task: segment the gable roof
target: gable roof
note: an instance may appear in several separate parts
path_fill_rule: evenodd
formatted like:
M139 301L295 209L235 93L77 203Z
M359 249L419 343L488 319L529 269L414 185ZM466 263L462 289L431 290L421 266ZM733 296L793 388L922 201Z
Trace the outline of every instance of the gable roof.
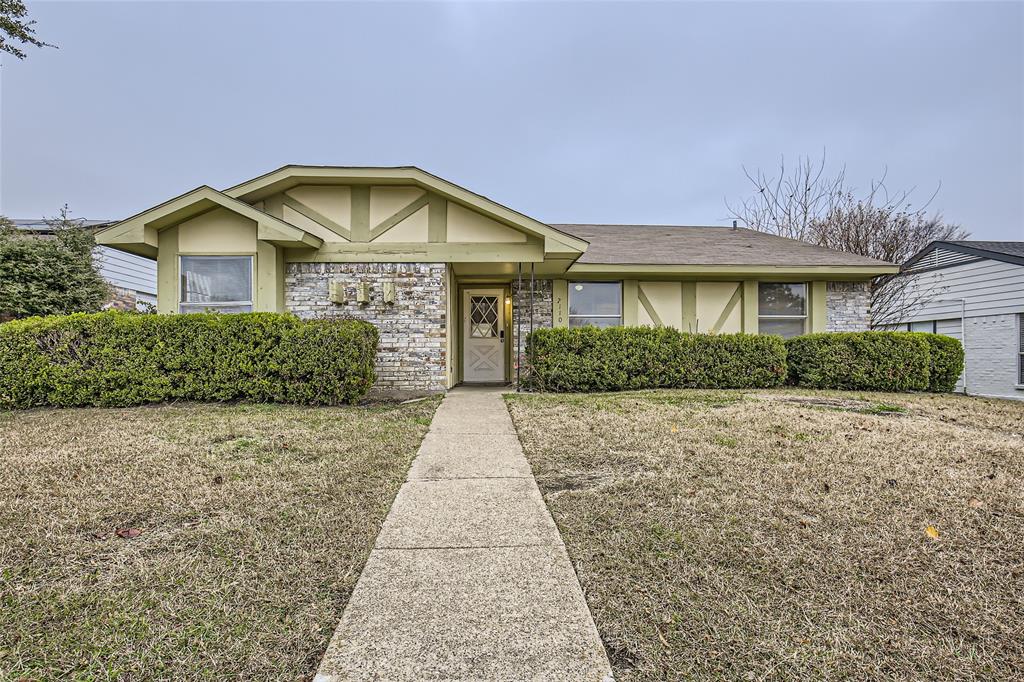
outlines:
M317 248L323 244L320 238L284 221L256 209L209 186L204 185L101 230L96 233L96 240L98 244L115 246L124 250L150 257L157 257L157 232L161 229L207 212L219 206L257 223L257 238L285 246L303 246Z
M919 271L929 269L939 269L963 263L971 259L967 258L939 260L933 258L934 264L922 264L923 267L914 268L931 254L941 250L977 259L985 258L1024 266L1024 241L938 240L930 243L920 251L905 262L901 268L906 271L912 269Z
M361 167L286 165L276 170L224 190L225 195L252 202L301 184L340 184L346 182L382 184L412 184L468 206L485 215L545 240L545 250L575 256L587 249L586 241L516 211L486 197L466 189L414 166L380 167Z
M579 224L560 224L554 226L588 241L590 246L577 261L578 265L712 266L838 267L869 270L876 273L895 272L898 266L886 262L749 229L718 226L606 225Z

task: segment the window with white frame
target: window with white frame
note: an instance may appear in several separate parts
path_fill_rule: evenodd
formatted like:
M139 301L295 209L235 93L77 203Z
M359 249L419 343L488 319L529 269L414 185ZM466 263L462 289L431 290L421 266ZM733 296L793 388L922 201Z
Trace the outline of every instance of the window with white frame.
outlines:
M253 308L253 260L251 256L180 256L180 293L179 312L184 313L209 311L228 313L251 312Z
M569 327L595 326L600 327L622 326L622 282L570 282L568 288L569 317Z
M803 283L788 283L760 282L758 293L758 330L760 334L774 334L788 338L804 334L806 330L807 312L807 285Z

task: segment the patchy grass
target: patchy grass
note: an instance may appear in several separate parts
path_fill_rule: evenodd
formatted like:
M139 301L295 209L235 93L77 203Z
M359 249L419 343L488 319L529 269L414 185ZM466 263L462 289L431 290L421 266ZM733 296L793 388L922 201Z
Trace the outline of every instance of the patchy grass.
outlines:
M1024 656L1024 403L935 395L871 394L777 390L744 392L675 391L586 396L539 395L509 396L509 405L527 455L564 538L619 680L718 679L747 680L844 679L1020 680Z
M325 648L438 401L432 400L408 405L361 408L308 408L281 406L195 405L113 409L38 410L0 414L0 679L184 679L309 680Z

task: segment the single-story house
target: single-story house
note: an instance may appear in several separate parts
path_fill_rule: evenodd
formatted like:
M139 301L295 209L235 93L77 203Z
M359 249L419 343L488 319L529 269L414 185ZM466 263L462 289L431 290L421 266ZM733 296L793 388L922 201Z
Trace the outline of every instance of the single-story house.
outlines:
M415 167L330 167L289 165L221 191L205 185L99 231L98 243L157 260L158 313L201 311L290 311L302 317L348 316L368 320L379 326L378 389L406 393L438 392L463 382L508 382L515 379L516 350L530 329L542 326L670 325L687 331L795 334L814 331L868 329L870 278L899 270L895 265L742 228L544 223Z
M152 259L106 246L97 246L93 251L93 257L99 274L107 281L111 288L111 297L105 307L121 309L144 309L148 306L156 306L156 262ZM15 219L11 221L17 229L46 238L53 234L55 228L52 223L44 219ZM90 229L99 230L116 222L109 220L81 220L80 225Z
M902 304L894 306L899 316L878 328L931 332L949 335L962 341L965 353L965 368L956 389L975 395L1024 399L1024 241L934 241L905 262L895 295L902 299Z

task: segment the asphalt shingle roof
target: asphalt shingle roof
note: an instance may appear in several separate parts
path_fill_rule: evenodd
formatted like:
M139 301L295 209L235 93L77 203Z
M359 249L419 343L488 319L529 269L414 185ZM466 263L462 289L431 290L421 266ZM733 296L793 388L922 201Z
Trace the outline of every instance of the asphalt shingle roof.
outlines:
M885 266L889 263L745 228L713 226L601 225L577 224L551 224L554 228L586 240L591 244L577 262L587 264L670 265L770 265L793 266Z
M945 241L939 243L944 243L973 248L991 252L1020 257L1024 257L1024 241L987 241L964 240L960 241Z

